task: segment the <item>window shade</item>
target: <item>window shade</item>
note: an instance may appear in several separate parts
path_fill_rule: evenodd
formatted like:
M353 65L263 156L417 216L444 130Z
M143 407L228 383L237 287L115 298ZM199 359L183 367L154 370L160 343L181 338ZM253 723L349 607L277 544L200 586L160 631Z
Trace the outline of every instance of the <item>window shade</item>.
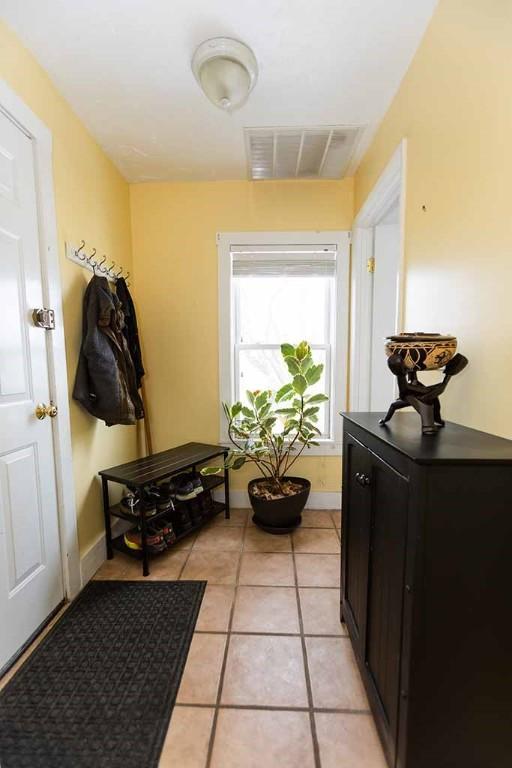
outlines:
M313 277L318 276L334 276L336 269L336 245L326 245L254 246L239 246L233 245L231 249L233 276L276 276L283 275Z

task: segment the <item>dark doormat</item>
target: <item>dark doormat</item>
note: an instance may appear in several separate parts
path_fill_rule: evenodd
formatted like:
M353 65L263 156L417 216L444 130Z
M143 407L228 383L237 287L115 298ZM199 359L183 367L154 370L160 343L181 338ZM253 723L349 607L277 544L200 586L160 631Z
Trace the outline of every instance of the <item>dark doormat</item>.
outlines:
M163 582L94 581L89 583L0 694L0 766L6 768L156 768L158 763L187 656L206 583L197 581Z

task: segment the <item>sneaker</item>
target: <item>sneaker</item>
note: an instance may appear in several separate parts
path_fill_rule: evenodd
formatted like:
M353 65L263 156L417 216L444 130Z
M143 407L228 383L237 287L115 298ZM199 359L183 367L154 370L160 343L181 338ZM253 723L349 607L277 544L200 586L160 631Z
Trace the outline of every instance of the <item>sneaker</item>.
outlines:
M184 501L194 499L196 496L196 492L193 483L189 481L182 484L178 487L176 495L176 499L180 501Z
M197 525L202 522L203 518L203 514L201 508L201 504L199 500L194 500L190 505L189 509L189 513L191 518L194 525Z
M169 492L168 488L163 487L159 487L158 494L158 498L156 499L156 503L158 511L161 512L175 509L174 508L174 504Z
M212 495L210 491L203 493L200 499L201 506L203 515L209 515L213 510L213 499Z
M162 521L159 529L164 538L167 548L176 542L177 537L171 522L169 521Z
M140 506L140 499L137 493L130 492L126 496L121 499L121 505L122 511L128 514L135 516L139 514Z
M142 511L145 517L148 518L156 515L157 511L157 507L154 501L144 499L142 502Z
M165 480L160 482L158 487L160 492L164 497L169 499L174 502L176 495L177 486L174 478L173 480Z
M157 553L163 551L166 547L163 535L160 533L154 533L148 532L146 540L148 551L152 553ZM126 546L130 549L137 551L142 551L142 539L141 532L137 530L132 530L124 533L124 541Z
M140 495L136 492L127 494L121 501L121 507L124 512L135 517L139 517L142 512L146 517L150 517L156 514L157 508L155 503L150 496L146 496L141 500Z
M201 479L199 475L196 475L192 480L192 482L196 496L200 495L204 490Z
M173 527L171 523L167 521L160 521L155 523L152 527L152 532L156 535L161 535L165 543L166 547L171 546L176 540L176 535L174 531Z

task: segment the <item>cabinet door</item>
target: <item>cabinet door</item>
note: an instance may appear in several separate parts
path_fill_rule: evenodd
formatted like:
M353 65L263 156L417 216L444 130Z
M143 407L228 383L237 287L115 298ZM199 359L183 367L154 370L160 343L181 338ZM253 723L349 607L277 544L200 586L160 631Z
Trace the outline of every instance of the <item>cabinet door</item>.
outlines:
M367 622L365 641L365 661L374 705L380 710L379 725L391 766L395 764L399 704L400 700L400 668L407 526L408 492L408 481L378 458L372 455L371 470L371 522L368 589Z
M363 656L366 621L370 524L370 495L368 486L361 483L361 477L370 475L370 455L367 449L347 434L344 445L344 460L342 534L342 610L344 618L349 625L356 652Z

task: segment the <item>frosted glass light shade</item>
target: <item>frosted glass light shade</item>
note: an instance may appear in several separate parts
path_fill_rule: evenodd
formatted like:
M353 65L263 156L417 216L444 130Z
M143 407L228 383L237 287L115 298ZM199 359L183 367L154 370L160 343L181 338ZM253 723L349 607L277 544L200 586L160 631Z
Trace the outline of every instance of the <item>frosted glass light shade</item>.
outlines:
M257 79L257 62L252 52L245 44L230 38L216 38L206 41L199 46L194 55L192 62L192 68L198 82L209 100L221 109L232 110L241 106L247 99Z

